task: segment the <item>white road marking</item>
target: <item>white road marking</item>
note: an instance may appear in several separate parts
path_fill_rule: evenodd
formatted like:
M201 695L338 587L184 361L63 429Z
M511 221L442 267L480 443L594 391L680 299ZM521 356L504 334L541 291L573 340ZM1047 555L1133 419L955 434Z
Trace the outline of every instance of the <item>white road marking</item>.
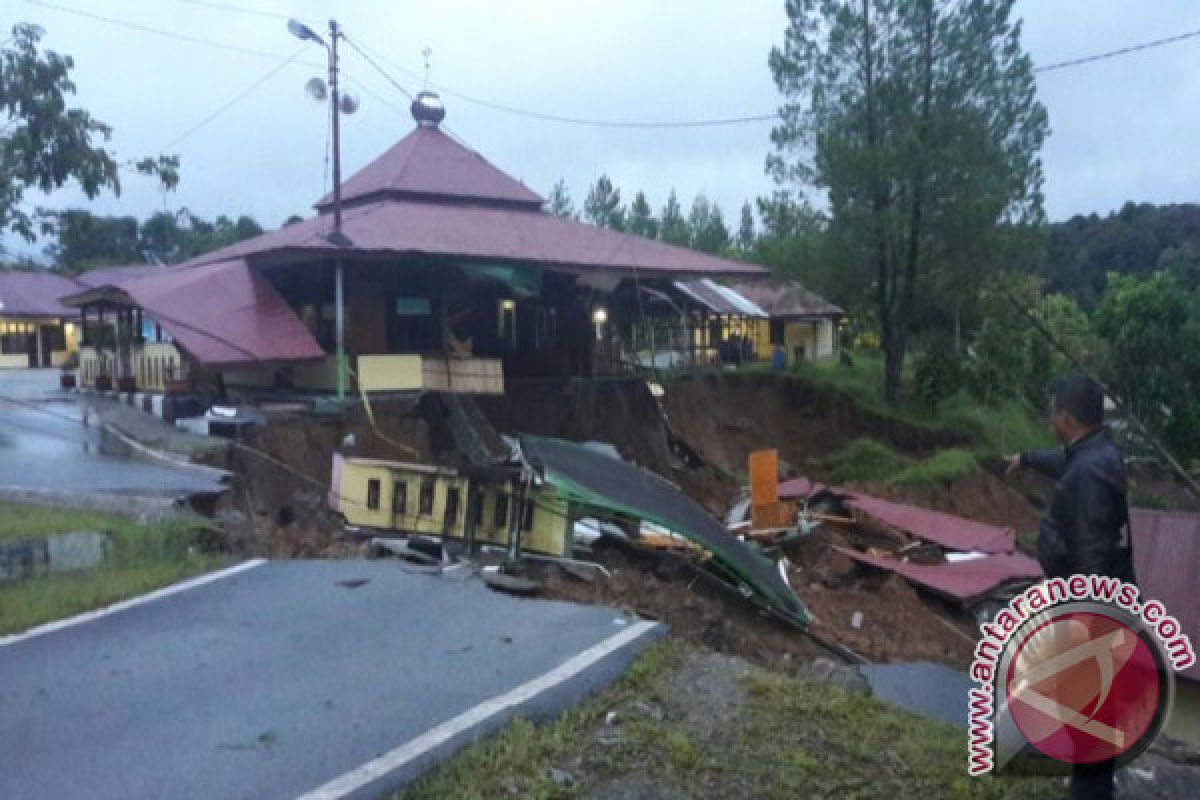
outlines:
M431 729L389 752L338 777L323 786L301 796L298 800L338 800L385 776L462 733L513 707L521 704L557 686L579 674L610 654L658 627L658 623L643 620L636 623L596 645L578 654L554 669L506 693L484 701L463 713Z
M190 578L181 582L98 609L86 612L67 618L50 622L33 628L24 632L0 637L0 647L15 644L29 639L88 622L114 614L234 575L264 564L268 560L259 558L246 561L228 568Z

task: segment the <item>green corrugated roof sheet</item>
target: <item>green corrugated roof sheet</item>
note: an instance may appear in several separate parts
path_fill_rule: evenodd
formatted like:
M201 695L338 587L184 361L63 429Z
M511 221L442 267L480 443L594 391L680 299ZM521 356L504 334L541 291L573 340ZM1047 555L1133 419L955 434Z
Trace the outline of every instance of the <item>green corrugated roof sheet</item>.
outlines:
M523 434L519 437L526 457L541 466L544 479L567 499L593 509L640 519L658 524L696 543L712 553L721 568L752 591L757 600L793 623L803 626L811 622L811 615L800 600L781 578L775 564L729 533L720 522L671 484L653 473L572 442Z

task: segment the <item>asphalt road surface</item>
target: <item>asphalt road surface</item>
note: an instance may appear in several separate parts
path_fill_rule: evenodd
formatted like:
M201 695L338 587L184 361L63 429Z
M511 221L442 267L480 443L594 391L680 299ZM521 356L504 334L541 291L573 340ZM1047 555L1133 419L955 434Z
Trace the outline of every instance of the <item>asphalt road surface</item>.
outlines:
M223 490L219 480L210 472L177 467L132 453L122 442L94 425L84 425L84 410L77 397L58 388L58 370L0 370L0 489L55 490L88 493L117 493L150 496L175 496Z
M642 646L663 633L660 625L627 619L610 609L512 597L491 592L463 568L435 576L409 573L396 561L267 562L108 615L31 636L0 639L0 796L8 800L59 798L206 798L379 797L384 791L408 781L457 748L514 717L555 714L616 678Z

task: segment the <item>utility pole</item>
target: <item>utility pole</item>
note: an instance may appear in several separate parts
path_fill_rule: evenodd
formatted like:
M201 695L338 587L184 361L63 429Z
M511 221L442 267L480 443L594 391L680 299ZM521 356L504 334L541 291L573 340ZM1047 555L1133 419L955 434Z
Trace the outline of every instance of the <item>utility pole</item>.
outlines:
M340 98L338 84L338 40L341 35L336 20L330 19L329 75L331 92L330 106L332 121L333 178L334 208L334 242L340 247L342 227L340 148ZM337 371L336 386L338 402L345 401L346 378L345 323L343 262L340 255L335 258L335 307L336 367Z
M341 248L346 240L342 233L341 167L340 160L340 114L353 112L358 106L352 97L348 97L349 102L344 110L338 83L338 40L344 36L336 20L329 20L329 43L299 20L291 19L287 26L290 33L301 40L317 42L327 50L328 63L333 160L333 232L329 238L336 248ZM344 401L346 388L345 318L343 261L340 252L335 258L335 324L336 346L336 392L339 401ZM318 90L322 89L318 78Z

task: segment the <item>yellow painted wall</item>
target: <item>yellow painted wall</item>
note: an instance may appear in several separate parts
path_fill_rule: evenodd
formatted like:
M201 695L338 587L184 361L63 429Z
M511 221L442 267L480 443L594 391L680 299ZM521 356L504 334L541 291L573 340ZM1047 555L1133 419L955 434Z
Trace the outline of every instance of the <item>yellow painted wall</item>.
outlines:
M414 390L423 388L422 358L418 355L404 354L400 355L360 355L357 359L357 370L359 387L364 391Z
M831 320L817 320L815 336L812 323L807 321L787 322L784 328L784 347L789 365L795 362L796 347L804 346L806 360L831 356L834 352L834 326ZM755 351L758 359L769 360L773 357L774 346L770 342L770 325L768 320L757 320L754 331Z
M373 528L464 539L470 479L454 474L452 470L425 471L403 464L363 459L343 459L338 494L338 506L349 524ZM532 530L521 532L522 546L536 552L554 555L569 555L571 526L567 504L546 488L537 490ZM507 522L495 526L494 517L497 497L508 490L495 484L484 487L481 520L475 531L476 542L505 546L508 540ZM452 525L446 526L444 518L449 490L456 488L459 493L458 510ZM421 514L419 502L422 484L432 483L434 490L432 513ZM403 483L406 501L403 514L393 511L397 483ZM379 501L377 509L368 507L369 487L372 480L379 480ZM516 513L516 503L509 497L509 515Z

